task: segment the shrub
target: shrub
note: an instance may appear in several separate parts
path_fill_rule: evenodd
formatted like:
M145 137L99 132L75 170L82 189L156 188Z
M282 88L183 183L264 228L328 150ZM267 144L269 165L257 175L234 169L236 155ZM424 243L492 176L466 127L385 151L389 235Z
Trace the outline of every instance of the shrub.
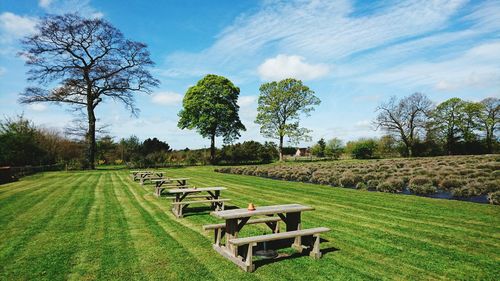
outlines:
M409 181L409 185L421 186L426 185L432 185L432 181L427 177L423 176L414 176L416 177L412 177Z
M500 205L500 191L496 191L488 194L488 199L491 204Z
M367 188L370 190L376 190L378 185L381 183L377 180L369 180L367 183Z
M369 173L367 174L362 177L364 181L374 180L377 179L377 176L371 173Z
M397 192L402 192L404 188L404 181L395 178L391 178L381 183L376 187L377 191L386 192L396 193Z
M352 172L344 172L339 180L339 182L342 187L355 187L357 183L361 181L361 177L353 174Z
M466 183L462 180L457 178L443 178L440 183L440 187L446 190L450 190L456 188L460 188L464 186L465 184Z
M349 175L343 175L339 180L339 184L343 187L354 187L356 184L354 180L354 177Z
M409 190L413 193L419 195L428 195L433 194L437 192L437 188L434 186L430 184L419 185L415 184L410 184L408 187Z
M355 187L357 189L362 190L366 190L368 189L366 184L363 182L358 182Z
M465 198L477 195L474 189L472 189L465 187L461 187L463 188L456 188L451 190L453 197L461 197Z

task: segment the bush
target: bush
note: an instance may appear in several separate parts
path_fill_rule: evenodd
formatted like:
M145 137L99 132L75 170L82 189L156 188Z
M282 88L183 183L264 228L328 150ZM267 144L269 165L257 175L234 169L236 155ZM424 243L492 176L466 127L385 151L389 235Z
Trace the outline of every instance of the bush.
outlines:
M397 192L402 192L404 188L404 183L402 180L394 178L391 178L381 183L377 186L377 191L386 192L396 193Z
M432 185L432 180L427 177L423 176L415 176L417 177L412 177L409 181L409 185L420 186L428 185Z
M364 182L360 182L356 184L355 188L359 190L366 190L368 189L366 184Z
M357 183L361 181L361 177L353 174L352 172L344 172L339 180L339 182L342 187L355 187Z
M456 188L460 188L464 186L465 184L465 182L464 181L457 178L444 178L440 183L440 187L446 190L450 190Z
M358 159L371 159L375 157L375 152L377 149L377 142L373 139L361 139L361 140L349 142L347 145L347 149L350 153L353 158Z
M430 184L419 185L415 184L410 184L408 187L409 191L410 191L415 194L420 195L428 195L433 194L437 192L437 188L434 186Z
M367 188L370 190L376 190L378 185L380 184L379 180L369 180L367 183Z
M498 191L488 194L488 199L490 203L496 205L500 205L500 191Z

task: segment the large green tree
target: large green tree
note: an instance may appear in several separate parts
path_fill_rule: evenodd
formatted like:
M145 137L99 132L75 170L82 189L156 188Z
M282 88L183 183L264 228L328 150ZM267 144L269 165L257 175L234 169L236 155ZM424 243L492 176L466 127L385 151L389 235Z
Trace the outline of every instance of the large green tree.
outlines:
M299 124L301 114L309 116L314 107L320 104L320 99L314 95L314 91L311 90L299 80L289 78L276 82L263 83L260 88L260 94L258 100L258 113L255 122L260 125L260 132L266 137L271 138L275 138L279 140L279 160L283 161L283 144L285 136L295 143L301 140L310 140L309 134L310 130L300 127Z
M206 138L210 138L211 142L210 151L210 159L211 163L215 163L215 137L223 137L224 143L228 143L240 137L240 131L246 130L239 117L239 107L237 102L240 91L241 90L225 77L209 74L199 81L196 85L189 88L184 97L183 102L183 108L178 114L180 118L177 126L182 129L196 129L199 134Z

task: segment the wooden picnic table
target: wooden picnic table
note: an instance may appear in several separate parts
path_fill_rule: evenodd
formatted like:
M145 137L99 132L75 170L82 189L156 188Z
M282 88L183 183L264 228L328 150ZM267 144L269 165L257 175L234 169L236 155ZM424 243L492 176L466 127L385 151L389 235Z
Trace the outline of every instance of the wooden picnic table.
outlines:
M163 190L174 187L182 188L186 188L187 186L187 180L189 180L189 178L164 178L160 179L156 179L150 180L155 183L155 190L154 194L160 197L163 191Z
M296 204L287 204L285 205L277 205L257 207L253 210L243 209L236 209L210 212L215 217L225 220L225 225L217 224L204 226L204 230L215 229L215 240L213 247L216 251L236 264L246 271L253 271L254 267L252 260L252 249L259 242L263 242L284 239L293 239L292 247L301 253L303 249L301 238L303 236L315 236L314 248L311 252L311 257L318 258L322 255L319 251L319 234L330 230L323 227L301 230L301 213L305 211L310 211L315 209L313 207ZM258 236L243 238L238 238L238 234L246 224L256 224L259 223L264 223L272 230L273 234L262 235ZM238 253L238 246L248 245L247 255L245 261ZM278 221L283 221L286 225L286 232L279 233ZM266 216L265 218L249 219L256 216ZM225 235L225 244L222 245L221 240Z
M139 179L142 185L144 181L149 178L163 178L163 177L165 174L165 172L157 171L131 171L131 176L134 181L138 179Z
M145 181L150 180L148 181L159 180L164 179L165 173L163 172L153 172L155 173L141 174L140 175L139 181L140 179L140 184L143 185Z
M172 211L174 215L178 218L183 217L183 212L186 207L191 204L206 203L210 203L212 209L217 210L224 210L224 202L229 201L229 199L224 199L220 198L220 191L227 189L223 187L204 187L202 188L181 188L171 189L167 190L168 193L174 195L172 205ZM185 201L186 198L190 199L197 198L205 198L205 200L197 200ZM202 195L200 193L206 193Z

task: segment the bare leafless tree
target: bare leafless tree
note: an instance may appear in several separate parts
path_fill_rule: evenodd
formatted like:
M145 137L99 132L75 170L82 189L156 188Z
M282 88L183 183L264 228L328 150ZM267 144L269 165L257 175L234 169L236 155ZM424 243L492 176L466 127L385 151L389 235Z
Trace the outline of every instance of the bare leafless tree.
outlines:
M381 104L377 109L378 115L374 122L377 127L382 129L399 139L404 143L406 156L413 156L413 149L419 133L424 128L427 121L428 115L432 107L432 103L428 98L428 97L420 93L415 93L399 100L395 97L391 97L389 101Z
M125 39L122 33L108 22L99 18L86 19L76 14L65 14L67 15L48 16L41 20L37 26L35 34L27 37L22 41L23 51L19 54L26 58L26 63L29 68L28 75L28 81L39 85L27 87L20 97L20 103L49 102L64 103L83 109L87 116L88 122L87 140L89 168L94 169L96 145L95 135L96 131L96 122L95 109L102 101L110 98L122 102L135 116L139 110L135 107L134 94L138 92L150 93L152 88L158 85L159 81L152 76L147 68L154 64L145 44Z

